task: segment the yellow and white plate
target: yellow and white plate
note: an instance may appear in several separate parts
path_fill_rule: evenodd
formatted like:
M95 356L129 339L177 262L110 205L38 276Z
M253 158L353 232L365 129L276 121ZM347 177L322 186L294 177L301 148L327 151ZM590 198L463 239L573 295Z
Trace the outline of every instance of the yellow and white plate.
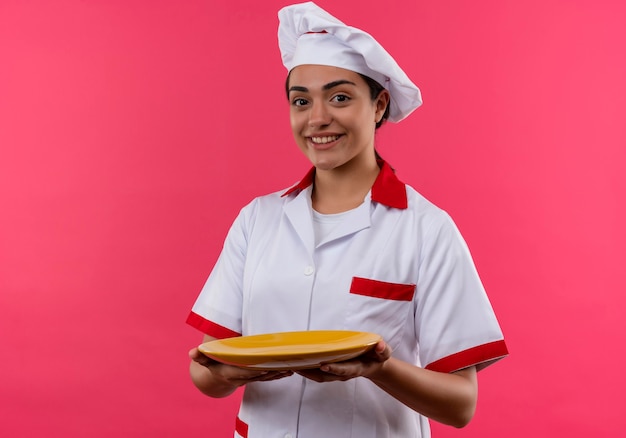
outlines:
M291 370L311 368L317 368L323 364L347 360L358 356L372 349L377 342L381 340L380 335L364 332L335 330L283 332L236 337L216 340L201 344L198 348L205 355L219 362L240 367L268 370Z

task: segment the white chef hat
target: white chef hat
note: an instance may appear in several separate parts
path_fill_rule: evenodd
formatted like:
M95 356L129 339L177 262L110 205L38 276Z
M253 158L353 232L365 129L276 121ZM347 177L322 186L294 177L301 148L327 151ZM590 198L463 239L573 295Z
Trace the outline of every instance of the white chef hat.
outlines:
M408 77L388 52L369 34L359 29L346 25L322 9L312 2L308 2L284 7L278 13L279 21L278 34L279 46L283 62L289 72L298 65L309 64L333 66L347 69L367 76L375 80L389 91L390 95L389 121L398 122L405 118L422 103L420 90Z

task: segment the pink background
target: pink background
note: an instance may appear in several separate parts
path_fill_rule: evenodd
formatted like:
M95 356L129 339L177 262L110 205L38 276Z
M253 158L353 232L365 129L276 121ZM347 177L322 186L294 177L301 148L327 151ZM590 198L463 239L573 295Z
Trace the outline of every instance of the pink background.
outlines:
M189 383L187 352L202 336L183 322L219 251L228 227L239 209L254 196L287 187L310 167L292 142L283 87L285 75L276 45L276 11L287 1L0 0L0 436L47 437L231 436L238 396L216 401L201 396ZM512 356L480 374L480 399L475 420L463 431L435 425L435 437L621 437L626 426L623 397L626 386L622 353L625 339L626 157L626 8L620 0L352 1L319 0L319 4L349 23L367 29L382 42L423 90L425 105L403 123L382 128L377 146L405 181L452 214L466 238L507 337Z

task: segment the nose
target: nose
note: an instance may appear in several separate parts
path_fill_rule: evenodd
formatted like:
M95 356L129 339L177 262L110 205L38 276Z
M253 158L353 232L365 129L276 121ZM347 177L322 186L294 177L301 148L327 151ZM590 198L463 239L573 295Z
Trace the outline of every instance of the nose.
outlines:
M312 102L312 105L309 114L309 126L315 128L328 125L332 122L332 117L327 107L324 102L318 101Z

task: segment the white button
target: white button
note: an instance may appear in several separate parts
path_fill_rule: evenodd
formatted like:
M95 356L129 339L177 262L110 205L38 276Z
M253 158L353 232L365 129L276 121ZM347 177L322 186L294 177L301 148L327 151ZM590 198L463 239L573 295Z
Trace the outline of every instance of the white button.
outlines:
M314 272L314 267L312 266L306 266L304 270L304 275L309 276L313 274Z
M283 437L286 438L292 438L292 435L288 433Z

